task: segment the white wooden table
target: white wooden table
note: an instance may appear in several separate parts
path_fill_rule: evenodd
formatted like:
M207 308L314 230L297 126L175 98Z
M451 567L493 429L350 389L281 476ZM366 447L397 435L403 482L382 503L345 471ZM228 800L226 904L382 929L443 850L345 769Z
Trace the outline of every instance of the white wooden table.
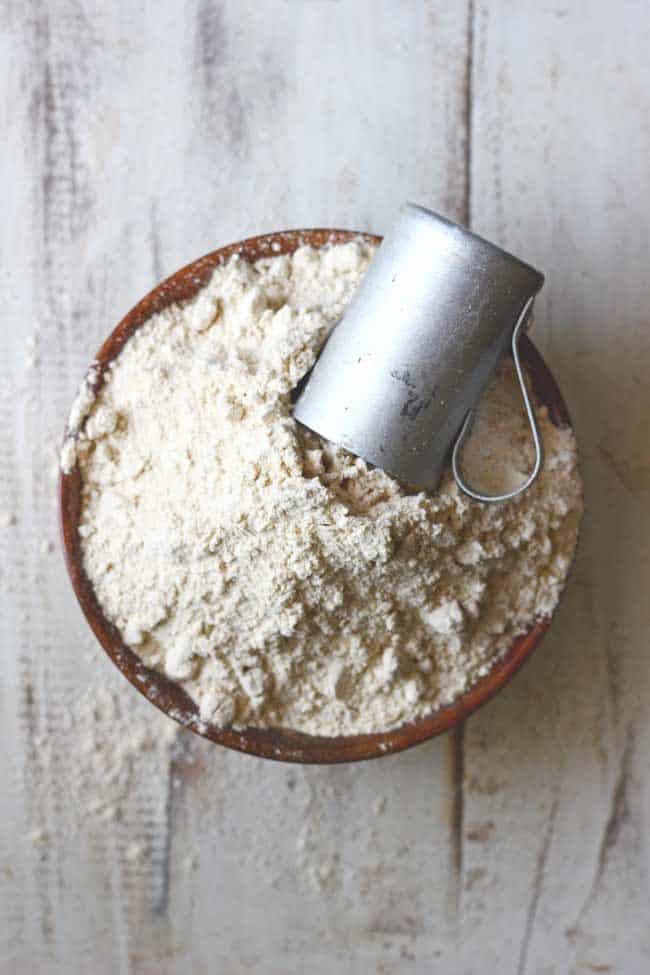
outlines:
M646 974L650 969L650 595L649 308L650 13L645 0L457 0L160 0L142 3L75 0L0 0L1 247L3 383L0 392L0 634L0 974L363 975L370 973ZM534 335L565 390L580 437L588 513L575 574L552 633L515 683L458 731L405 754L354 767L300 769L230 754L182 732L173 750L162 739L169 724L117 675L87 630L64 574L56 526L55 449L75 387L102 339L124 313L159 279L200 254L245 235L287 227L333 225L382 232L407 197L445 211L546 270ZM130 718L140 739L125 736Z

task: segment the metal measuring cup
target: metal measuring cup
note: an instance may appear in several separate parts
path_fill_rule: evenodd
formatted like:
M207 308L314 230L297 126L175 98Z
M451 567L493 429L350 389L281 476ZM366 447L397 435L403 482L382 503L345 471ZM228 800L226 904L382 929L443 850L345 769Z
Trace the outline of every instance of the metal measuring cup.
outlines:
M334 328L294 406L294 417L311 430L420 490L436 489L451 450L453 474L461 490L474 499L485 502L510 500L528 488L537 478L543 463L542 444L518 355L518 340L544 278L540 272L489 242L423 207L408 203L401 208L398 221L379 247L365 278L340 323ZM535 448L535 464L526 481L513 492L485 496L465 483L459 469L460 452L471 425L472 411L510 344Z

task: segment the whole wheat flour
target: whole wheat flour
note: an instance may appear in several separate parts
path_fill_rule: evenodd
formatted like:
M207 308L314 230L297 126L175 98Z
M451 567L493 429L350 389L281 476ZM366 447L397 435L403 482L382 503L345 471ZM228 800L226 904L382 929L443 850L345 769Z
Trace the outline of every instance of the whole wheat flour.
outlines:
M236 257L219 269L195 299L154 316L129 340L95 394L97 375L92 372L75 404L61 461L65 471L79 463L83 485L81 533L84 565L105 613L146 664L180 682L197 703L203 719L221 725L283 726L324 736L390 729L452 700L477 680L533 621L553 610L571 561L581 509L581 491L572 433L554 428L543 410L538 413L546 452L545 470L533 488L508 505L480 505L461 495L448 472L436 494L408 493L393 478L299 428L291 416L291 391L313 363L325 337L342 314L374 253L362 240L317 250L307 247L251 265ZM532 461L529 436L511 366L504 362L484 401L464 458L465 473L483 490L506 490L521 481Z

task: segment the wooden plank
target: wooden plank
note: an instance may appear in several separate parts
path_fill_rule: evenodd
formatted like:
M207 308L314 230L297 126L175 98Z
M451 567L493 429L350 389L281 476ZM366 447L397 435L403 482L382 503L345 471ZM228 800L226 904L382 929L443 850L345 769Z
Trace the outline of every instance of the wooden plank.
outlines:
M650 808L644 751L650 736L646 688L650 665L647 653L650 520L647 424L650 396L647 383L649 279L647 271L649 187L648 180L650 85L647 6L636 2L578 4L479 2L475 13L471 216L474 227L544 269L548 278L539 302L534 334L566 391L579 435L587 492L587 516L574 577L552 633L516 684L466 726L465 871L462 927L466 970L480 957L483 970L519 972L644 972L648 970L648 831Z
M2 400L2 476L3 609L0 619L5 664L0 729L10 746L0 755L0 850L1 972L159 973L228 971L349 972L450 969L455 954L458 828L454 824L453 743L444 740L383 762L352 769L290 769L245 759L184 738L178 758L163 739L167 722L122 682L96 648L74 603L57 553L52 452L77 383L101 340L119 318L156 280L203 252L247 234L289 226L323 224L383 231L399 203L409 196L461 217L466 200L465 153L467 6L412 0L396 5L386 0L288 0L131 4L58 1L53 4L8 5L0 50L11 70L0 95L0 113L13 148L1 160L5 220L0 231L2 266L10 271L5 323L9 384ZM126 735L130 717L140 738Z
M2 265L11 276L5 322L9 359L9 387L4 402L2 491L4 570L7 587L2 613L3 685L2 730L11 747L2 753L3 875L12 882L0 885L7 924L0 925L0 971L129 971L129 931L140 913L134 909L143 898L155 899L160 882L157 853L165 828L169 770L155 768L156 748L138 758L139 777L135 775L136 746L124 753L115 784L104 781L104 773L117 774L110 760L110 735L122 732L109 705L95 717L87 702L110 687L130 696L133 720L147 726L167 724L108 670L73 602L56 547L55 452L72 393L103 335L123 310L149 285L153 274L149 207L132 219L133 199L147 198L147 169L129 182L110 176L109 148L120 129L111 106L111 91L118 87L123 63L105 44L111 28L100 8L61 4L56 8L10 6L4 43L10 67L10 84L2 92L2 113L13 150L3 155ZM126 855L135 839L151 852L143 867ZM113 808L94 808L94 794L108 796ZM119 39L137 56L136 42L125 32Z
M168 915L174 928L173 942L187 945L178 970L191 958L197 972L237 964L252 971L303 972L397 970L414 954L425 971L436 957L451 959L455 948L453 933L458 880L453 867L449 743L442 741L405 757L351 769L288 769L209 752L201 775L190 774L176 804ZM232 86L234 104L249 106L243 133L255 132L255 144L242 135L243 149L219 147L222 186L213 188L215 212L231 184L251 186L250 198L260 202L257 215L244 211L248 201L232 202L224 216L233 223L224 240L244 232L294 225L339 225L384 230L400 202L408 194L458 212L465 190L463 129L466 22L457 11L447 12L442 4L276 3L262 26L258 5L224 5L218 26L204 18L201 29L209 52L198 66L196 97L202 101L201 121L219 113L213 104ZM216 144L196 141L196 171L212 169ZM193 843L197 862L190 890L183 880L182 861ZM401 796L416 792L406 825ZM222 45L219 60L213 56L217 35ZM266 76L272 78L271 95L263 93ZM414 114L412 105L426 103L426 112Z

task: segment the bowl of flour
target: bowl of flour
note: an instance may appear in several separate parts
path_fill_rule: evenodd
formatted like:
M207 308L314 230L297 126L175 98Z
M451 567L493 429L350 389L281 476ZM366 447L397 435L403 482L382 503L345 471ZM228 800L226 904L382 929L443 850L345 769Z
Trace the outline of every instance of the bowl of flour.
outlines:
M73 403L61 453L60 503L65 553L73 587L91 627L115 664L150 701L187 726L220 744L267 757L291 761L332 762L369 758L397 751L447 730L491 697L522 665L548 628L572 562L583 507L575 441L560 390L529 339L522 340L522 352L545 447L546 465L534 487L506 504L484 505L462 495L448 470L435 493L414 492L386 474L300 427L291 414L295 390L357 289L372 259L380 238L345 231L311 230L269 234L217 250L164 281L126 316L99 351ZM462 462L467 478L485 492L510 490L523 480L533 458L512 362L505 359L483 399Z

